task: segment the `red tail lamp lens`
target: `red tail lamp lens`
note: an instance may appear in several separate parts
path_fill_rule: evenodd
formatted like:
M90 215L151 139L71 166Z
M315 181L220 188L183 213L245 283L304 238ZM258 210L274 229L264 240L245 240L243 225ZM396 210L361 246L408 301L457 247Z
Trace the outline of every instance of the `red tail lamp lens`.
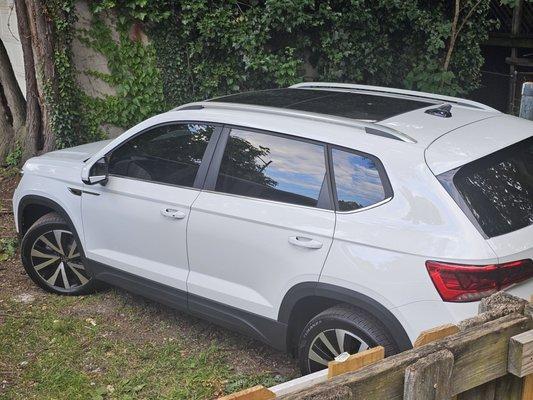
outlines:
M525 280L529 278L533 277L533 261L530 259L523 260L499 264L479 265L467 265L446 263L434 261L426 261L426 267L433 282L442 299L448 302L467 302L476 301L508 286Z

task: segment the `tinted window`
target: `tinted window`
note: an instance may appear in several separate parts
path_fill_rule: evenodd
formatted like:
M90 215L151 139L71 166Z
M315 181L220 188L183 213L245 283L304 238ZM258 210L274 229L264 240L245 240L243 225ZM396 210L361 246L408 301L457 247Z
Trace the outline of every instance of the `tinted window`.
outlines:
M232 130L224 153L216 186L217 191L308 206L316 207L322 187L326 173L324 147L320 145L273 135L237 130Z
M109 167L110 174L170 184L192 187L200 164L212 132L216 128L212 126L197 124L174 124L160 126L143 133L127 142L112 153L110 158Z
M376 162L373 158L350 152L337 149L332 149L332 156L334 173L338 202L338 209L341 211L349 211L372 205L386 199L385 191Z
M453 178L453 184L472 213L481 228L487 236L491 237L511 232L533 224L533 137L470 163L458 169Z

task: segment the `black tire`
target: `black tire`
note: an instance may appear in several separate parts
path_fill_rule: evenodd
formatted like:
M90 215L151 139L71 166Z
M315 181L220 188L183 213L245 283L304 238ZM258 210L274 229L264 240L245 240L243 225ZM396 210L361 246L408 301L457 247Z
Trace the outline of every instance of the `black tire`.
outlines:
M313 360L316 356L323 361L332 361L336 355L345 352L352 354L364 349L379 346L384 346L386 356L398 353L399 348L385 327L375 317L364 311L348 304L341 304L332 307L322 312L309 321L301 333L298 346L299 363L302 374L305 375L327 367L327 364L319 363ZM327 339L328 345L324 342L323 337ZM313 354L309 353L312 345ZM335 352L330 351L330 345ZM342 346L338 343L342 341ZM324 335L319 337L320 333Z
M83 264L84 257L83 250L75 234L63 218L55 212L51 212L38 219L26 232L21 243L21 257L24 268L30 278L43 289L49 292L64 295L80 295L92 293L97 289L96 281L90 277ZM58 232L58 238L54 235ZM53 245L47 245L45 241ZM68 250L63 248L68 246ZM57 249L63 250L61 253Z

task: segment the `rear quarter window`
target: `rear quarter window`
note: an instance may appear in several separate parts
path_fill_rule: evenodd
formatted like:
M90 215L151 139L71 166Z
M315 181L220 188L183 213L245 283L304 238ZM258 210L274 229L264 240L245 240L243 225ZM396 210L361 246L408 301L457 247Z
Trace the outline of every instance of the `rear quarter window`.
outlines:
M348 150L333 148L331 152L337 203L337 210L342 211L351 211L371 206L380 202L392 196L392 191L381 162L373 156L366 154Z
M512 232L533 224L533 137L522 141L439 176L441 182L479 229L489 238Z

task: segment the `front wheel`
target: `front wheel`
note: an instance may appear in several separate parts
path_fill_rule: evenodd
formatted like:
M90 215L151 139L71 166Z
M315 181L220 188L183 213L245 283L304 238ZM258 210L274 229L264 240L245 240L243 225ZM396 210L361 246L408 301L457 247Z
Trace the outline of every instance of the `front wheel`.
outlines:
M21 256L23 265L27 273L34 282L45 290L54 293L66 295L80 295L92 292L95 288L95 282L86 271L82 259L82 249L71 229L63 218L56 213L52 212L41 217L30 227L22 239L21 248Z
M371 315L355 307L346 304L342 304L327 309L310 320L303 330L300 337L298 350L300 367L302 374L309 374L328 367L328 363L344 352L354 354L378 346L384 346L386 356L398 353L399 349L388 332L378 320Z

